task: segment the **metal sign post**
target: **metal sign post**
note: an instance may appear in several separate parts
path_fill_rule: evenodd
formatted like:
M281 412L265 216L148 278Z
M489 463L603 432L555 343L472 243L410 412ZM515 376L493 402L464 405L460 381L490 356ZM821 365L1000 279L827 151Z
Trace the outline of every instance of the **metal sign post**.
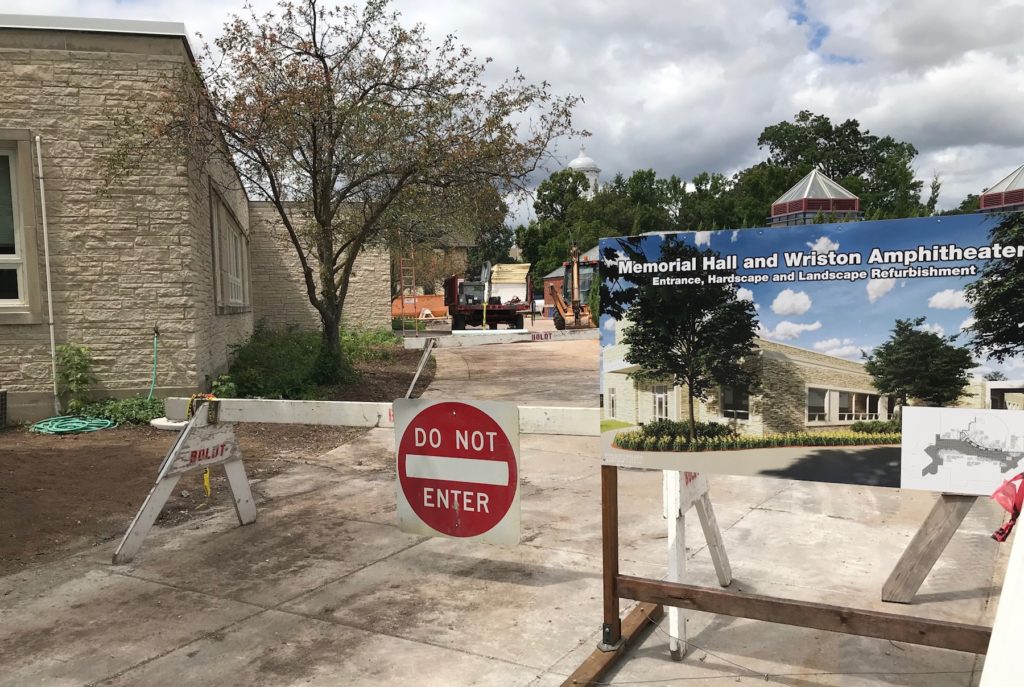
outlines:
M188 424L183 428L161 464L156 481L118 546L113 556L113 564L124 564L134 559L148 533L180 478L183 474L223 464L239 523L245 525L256 521L256 509L242 460L242 455L231 424L211 422L210 418L216 416L216 408L209 402L197 401L197 407Z
M411 533L472 539L499 544L518 544L520 536L519 483L519 426L518 409L514 404L487 402L441 402L402 399L394 401L397 472L397 510L400 530Z

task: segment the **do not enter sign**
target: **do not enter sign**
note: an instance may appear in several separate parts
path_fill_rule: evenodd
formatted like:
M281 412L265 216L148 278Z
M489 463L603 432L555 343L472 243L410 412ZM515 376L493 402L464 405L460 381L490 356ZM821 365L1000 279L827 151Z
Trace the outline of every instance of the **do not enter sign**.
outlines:
M400 529L412 533L476 539L493 543L518 544L520 533L518 452L518 409L514 404L482 402L440 402L402 399L394 402L398 484L397 506Z

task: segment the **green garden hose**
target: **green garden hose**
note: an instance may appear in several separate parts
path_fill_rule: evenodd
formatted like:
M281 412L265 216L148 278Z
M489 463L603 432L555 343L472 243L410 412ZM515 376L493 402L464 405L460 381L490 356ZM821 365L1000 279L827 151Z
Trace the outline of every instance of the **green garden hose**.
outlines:
M116 423L110 420L98 418L79 416L61 416L49 418L38 422L30 427L31 432L43 434L54 435L92 432L115 427Z

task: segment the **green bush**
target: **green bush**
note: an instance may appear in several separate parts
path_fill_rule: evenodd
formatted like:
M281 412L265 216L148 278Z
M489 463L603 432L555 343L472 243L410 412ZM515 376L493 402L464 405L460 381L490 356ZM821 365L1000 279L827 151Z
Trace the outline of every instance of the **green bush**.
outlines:
M164 401L160 399L148 399L140 397L121 399L109 399L84 405L76 414L85 416L99 418L112 421L119 425L128 424L147 424L153 419L164 416Z
M222 374L215 379L211 384L211 393L218 398L238 398L237 386L229 374Z
M56 368L58 387L61 393L68 398L65 409L72 414L77 414L88 403L90 386L97 380L93 371L93 362L88 348L71 344L64 344L57 347L56 356Z
M354 379L354 373L346 360L324 360L321 333L302 331L292 328L280 331L274 331L258 327L247 341L232 348L232 360L228 371L240 397L303 399L316 398L319 394L319 381L332 375L336 369L342 379Z
M401 337L397 336L392 332L380 327L379 329L342 329L341 334L341 344L343 357L350 362L375 361L388 361L393 359L396 351L401 343Z
M664 436L688 436L689 420L675 421L664 419L658 419L644 426L642 430L645 435L660 438ZM735 430L728 425L712 422L701 422L696 422L697 436L706 438L717 437L731 437L736 435Z
M685 435L667 435L655 436L646 434L642 429L616 434L615 447L626 450L691 452L786 447L811 447L881 445L892 445L901 443L901 434L893 432L868 433L790 433L776 434L760 437L729 435L699 437L694 442L688 442Z
M899 420L889 420L885 421L879 420L871 421L858 421L853 423L850 428L855 433L875 434L894 433L899 433L901 430L901 425Z
M392 330L396 331L409 330L414 330L418 332L426 330L426 323L423 322L411 317L394 317L391 324Z

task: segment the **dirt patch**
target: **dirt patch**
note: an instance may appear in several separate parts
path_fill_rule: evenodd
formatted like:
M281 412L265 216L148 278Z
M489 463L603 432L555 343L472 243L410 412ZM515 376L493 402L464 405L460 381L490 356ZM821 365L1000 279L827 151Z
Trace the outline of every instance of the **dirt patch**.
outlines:
M422 350L397 349L388 360L360 361L355 367L360 376L357 383L332 389L328 392L327 399L339 401L390 402L399 398L404 398L422 356ZM432 355L428 360L418 380L412 395L415 399L420 396L433 379L436 369L436 363Z
M152 486L159 466L176 434L147 427L124 427L95 433L59 437L35 435L22 428L0 430L0 544L0 575L11 573L33 563L49 559L61 552L106 543L121 535ZM280 472L292 460L314 457L333 449L365 431L361 429L298 425L242 424L236 427L249 478L260 501L258 482ZM178 523L232 503L222 469L211 470L211 497L206 496L201 472L183 476L160 516L157 525Z

